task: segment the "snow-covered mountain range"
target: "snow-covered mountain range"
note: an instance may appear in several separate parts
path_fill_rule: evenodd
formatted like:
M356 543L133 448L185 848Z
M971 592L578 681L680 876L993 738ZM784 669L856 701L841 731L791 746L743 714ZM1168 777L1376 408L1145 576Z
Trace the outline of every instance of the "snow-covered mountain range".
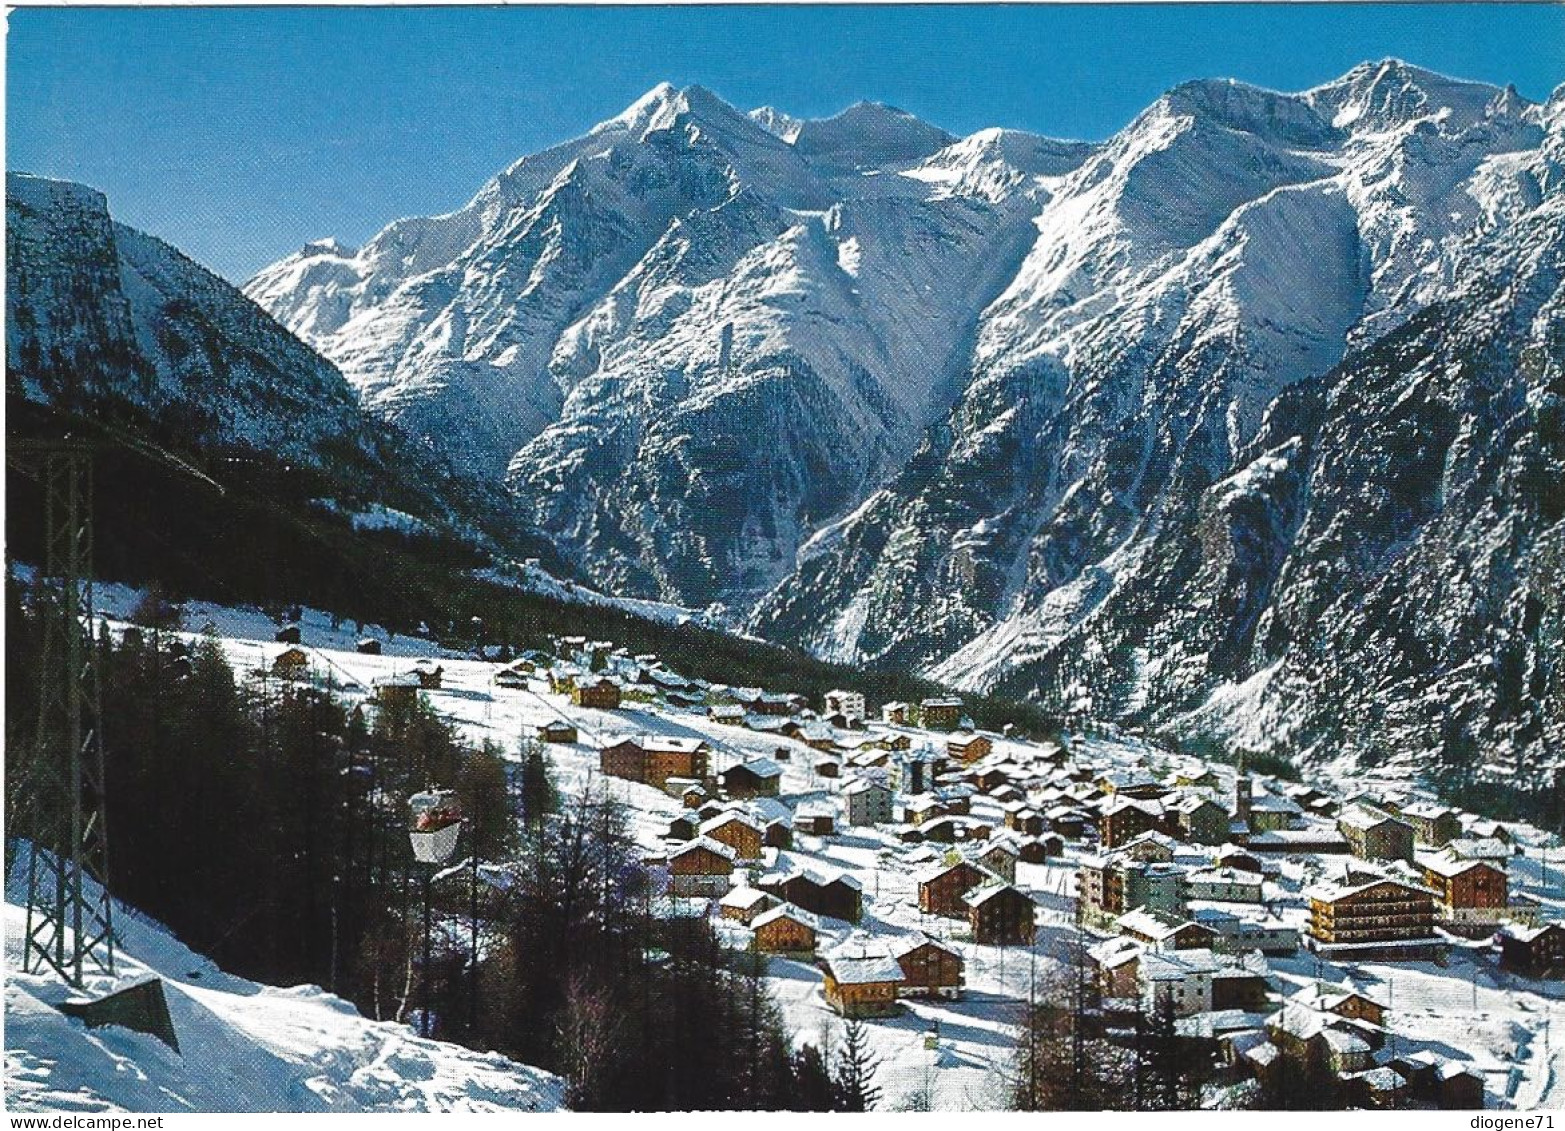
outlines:
M1565 88L1545 103L1384 60L1300 95L1211 80L1176 87L1101 145L989 129L961 139L885 105L863 104L822 122L734 109L703 88L660 87L583 137L515 162L454 214L395 221L360 250L321 240L257 274L244 291L339 367L369 408L439 446L477 478L506 481L520 506L601 589L690 606L719 605L753 631L847 661L915 666L967 687L1038 696L1053 705L1227 735L1248 745L1374 758L1392 749L1483 750L1492 766L1540 771L1565 729L1561 634L1562 329L1560 287Z

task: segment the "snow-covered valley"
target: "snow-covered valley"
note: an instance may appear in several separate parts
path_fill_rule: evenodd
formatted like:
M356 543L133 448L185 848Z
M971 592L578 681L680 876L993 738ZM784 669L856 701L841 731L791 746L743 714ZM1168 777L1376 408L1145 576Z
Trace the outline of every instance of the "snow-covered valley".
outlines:
M794 738L716 721L704 706L672 707L660 696L608 710L578 706L542 677L496 683L503 666L305 609L300 625L308 665L292 674L355 702L372 702L377 684L433 660L442 668L441 686L422 695L472 741L492 740L510 751L545 723L566 721L579 740L548 747L561 786L573 795L598 782L623 801L647 859L662 862L682 842L667 839L672 822L692 813L667 790L602 774L599 748L624 735L701 739L711 748L711 775L785 755L776 799L732 803L733 810L793 824L793 844L737 866L731 881L741 891L773 871L811 871L845 877L861 891L864 913L857 923L819 917L816 955L923 936L961 956L965 982L958 1000L904 999L893 1016L869 1021L885 1108L965 1110L1006 1106L1012 1051L1028 992L1049 978L1078 932L1079 868L1101 849L1071 836L1042 863L1015 863L1015 885L1034 904L1038 935L1032 947L977 943L966 923L920 910L919 880L931 866L983 849L984 841L910 843L906 824L850 825L845 799L855 778L886 779L841 746L825 752ZM422 1041L395 1024L366 1022L343 1003L314 989L270 990L229 978L129 912L122 919L129 977L144 969L164 977L178 1030L223 1041L260 1065L229 1080L187 1077L181 1059L150 1039L118 1030L85 1031L48 1008L65 990L48 978L13 978L7 1002L9 1091L12 1107L303 1109L554 1106L560 1098L549 1078L441 1043ZM1441 961L1348 961L1303 951L1263 960L1273 1004L1321 983L1353 986L1387 1006L1388 1048L1401 1057L1421 1052L1462 1066L1482 1081L1487 1107L1545 1107L1559 1101L1565 1053L1548 1035L1560 985L1500 970L1488 945L1451 937ZM1233 773L1122 735L1068 736L1071 766L1095 782L1117 775L1189 780ZM290 644L273 641L277 622L257 610L190 603L182 611L188 641L214 633L238 674L269 672ZM843 1019L824 997L820 970L809 956L773 956L766 979L796 1040L832 1047L843 1040ZM1565 860L1555 838L1512 824L1517 853L1507 862L1512 896L1530 900L1546 920L1565 914ZM993 750L973 768L1000 767L1031 803L1046 808L1049 791L1078 807L1099 793L1091 784L1067 795L1047 783L1061 768L1057 748L988 734ZM1305 890L1334 865L1306 851L1266 865L1265 914L1302 933L1310 920ZM966 789L970 807L959 823L993 830L995 841L1012 841L1005 805L980 789ZM754 933L720 913L714 898L670 901L669 914L709 914L731 946L753 946ZM1408 772L1356 781L1355 790L1429 803ZM127 586L99 585L99 606L117 629L141 595ZM887 723L872 734L909 739L915 752L942 748L945 734ZM1211 847L1175 843L1173 865L1188 870L1210 867ZM817 810L837 815L833 835L801 833L798 817ZM1284 798L1285 781L1259 776L1257 796ZM835 744L849 745L864 733L827 726ZM377 656L354 647L366 632L383 643ZM1239 905L1191 902L1196 907L1251 913ZM1329 827L1305 816L1295 828ZM898 792L898 807L917 798Z

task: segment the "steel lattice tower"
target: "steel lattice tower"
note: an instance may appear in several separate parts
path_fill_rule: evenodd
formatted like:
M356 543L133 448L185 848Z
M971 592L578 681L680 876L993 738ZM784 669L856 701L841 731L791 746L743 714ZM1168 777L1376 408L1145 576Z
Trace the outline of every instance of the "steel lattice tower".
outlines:
M107 884L107 833L104 808L104 764L98 672L94 654L92 580L92 462L90 445L77 441L14 441L7 445L7 463L40 483L43 499L44 564L36 580L36 612L40 619L41 641L38 662L38 715L21 788L14 801L14 826L30 837L24 972L35 972L47 965L78 989L88 964L106 973L114 973L114 940Z

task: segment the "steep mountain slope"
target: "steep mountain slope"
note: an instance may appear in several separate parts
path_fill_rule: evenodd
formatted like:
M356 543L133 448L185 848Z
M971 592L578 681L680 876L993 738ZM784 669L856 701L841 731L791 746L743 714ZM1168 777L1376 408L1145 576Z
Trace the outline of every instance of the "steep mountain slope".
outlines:
M406 510L466 541L516 553L549 555L546 547L500 499L501 487L457 477L441 458L364 408L337 368L281 326L257 304L165 243L113 220L104 195L84 186L15 173L7 175L7 390L13 404L12 427L50 432L49 414L90 420L134 449L207 461L239 459L309 483L347 509L385 505Z
M956 393L980 309L1005 286L1028 243L1043 168L1056 175L1080 163L1091 147L1013 141L976 157L945 133L893 108L864 103L821 123L741 114L702 89L661 87L585 137L515 164L452 216L394 224L358 253L314 245L252 279L246 291L338 363L372 406L450 450L480 474L505 473L526 514L560 536L599 585L694 606L720 600L743 608L784 576L809 531L848 509L893 472Z
M1341 704L1421 699L1457 668L1476 671L1440 747L1477 743L1505 765L1537 755L1534 691L1556 679L1546 658L1531 663L1528 688L1478 662L1499 646L1478 630L1444 638L1441 649L1390 648L1367 627L1355 635L1337 692L1299 674L1320 640L1356 621L1378 569L1411 588L1379 610L1393 619L1450 597L1474 625L1528 569L1547 595L1554 519L1500 491L1490 516L1520 532L1458 597L1428 570L1392 569L1438 528L1449 557L1482 545L1473 496L1533 433L1499 408L1554 381L1549 363L1526 378L1464 361L1445 396L1501 399L1455 432L1418 433L1430 453L1482 436L1488 456L1452 466L1438 496L1376 526L1372 558L1320 582L1345 514L1372 514L1354 490L1392 492L1410 456L1401 446L1331 494L1312 459L1339 428L1392 426L1414 368L1384 377L1384 401L1354 402L1375 351L1403 341L1432 367L1492 354L1551 358L1558 312L1548 286L1560 187L1561 95L1546 105L1387 59L1296 96L1218 80L1180 85L1101 146L989 129L959 140L892 108L866 102L826 121L801 121L769 107L742 115L702 89L661 87L584 137L518 162L451 216L397 222L359 251L317 244L261 273L246 290L340 366L373 407L439 444L481 477L504 477L526 517L557 535L580 569L605 589L725 610L751 630L847 663L914 667L966 686L1038 696L1044 703L1324 751ZM1512 655L1546 657L1551 603L1516 620ZM1348 744L1358 753L1413 732L1378 723ZM1272 421L1301 404L1315 414L1282 436ZM1225 534L1219 498L1251 517ZM1337 604L1303 594L1318 583L1336 587ZM1155 629L1168 616L1184 645ZM1291 490L1287 506L1253 501ZM1528 332L1491 333L1495 319Z
M358 409L356 396L334 368L230 287L165 244L113 221L104 196L83 186L17 174L7 174L7 374L9 387L31 400L76 406L108 397L136 404L189 434L194 442L239 443L301 459L319 460L322 447L334 441L353 446L371 428Z
M986 313L968 392L901 474L767 601L754 622L762 631L807 640L825 655L926 665L939 677L1084 710L1223 732L1250 744L1382 756L1394 749L1485 747L1500 766L1545 756L1540 727L1559 684L1542 610L1558 580L1558 512L1496 486L1510 460L1560 473L1557 418L1519 410L1558 394L1561 100L1529 107L1510 95L1383 64L1298 99L1217 83L1177 89L1074 177L1043 212L1041 238L1012 288ZM1255 178L1234 209L1185 183L1214 147ZM1138 212L1137 197L1199 200L1207 214ZM1446 380L1427 396L1457 405L1413 415L1413 394L1434 372ZM1389 432L1375 459L1348 459L1352 436ZM1287 156L1255 156L1257 122L1288 143ZM1417 720L1378 717L1392 702L1418 702ZM1340 540L1351 527L1368 550L1344 563ZM1496 548L1485 522L1502 524L1512 535ZM1496 609L1525 608L1508 632ZM1413 633L1423 645L1387 642L1385 633ZM1317 430L1345 450L1320 452Z

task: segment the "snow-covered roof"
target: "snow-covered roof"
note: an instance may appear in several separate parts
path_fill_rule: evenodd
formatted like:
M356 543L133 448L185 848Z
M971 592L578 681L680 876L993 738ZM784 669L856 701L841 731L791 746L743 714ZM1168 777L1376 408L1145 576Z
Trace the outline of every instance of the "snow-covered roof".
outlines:
M1207 868L1191 872L1187 878L1192 884L1197 883L1212 885L1242 885L1259 889L1263 883L1261 877L1254 873L1240 871L1230 868Z
M1031 900L1026 895L1010 885L1002 883L985 883L965 893L963 897L964 902L972 907L982 906L997 897L1007 893Z
M1364 892L1382 884L1393 884L1422 894L1433 895L1433 891L1425 886L1411 881L1386 875L1379 875L1360 879L1355 882L1324 882L1308 888L1302 893L1305 898L1325 902L1332 902Z
M1260 1067L1268 1066L1277 1060L1281 1053L1277 1046L1263 1037L1258 1041L1243 1049L1240 1054L1248 1061Z
M747 806L757 819L767 824L792 821L793 813L788 806L776 798L760 797L748 800Z
M640 734L609 735L605 740L603 748L608 748L628 743L643 751L658 753L694 753L706 746L705 740L698 737Z
M1195 925L1189 920L1170 917L1142 908L1137 908L1119 916L1115 921L1116 926L1123 932L1133 931L1156 941L1160 941L1172 937L1185 927Z
M822 960L836 982L845 985L859 985L875 983L902 983L904 979L900 965L889 954L868 952L851 953L833 952Z
M728 810L704 822L699 826L699 830L703 836L709 835L713 832L733 823L739 823L758 834L762 832L761 828L747 815L741 812L733 810Z
M781 777L782 769L776 762L769 758L761 757L747 761L737 768L745 770L760 778Z
M927 946L957 957L960 962L960 954L950 946L926 934L918 933L898 936L889 940L887 944L890 954L894 957L899 958L922 947Z
M1182 980L1186 978L1213 975L1220 969L1220 962L1210 949L1197 948L1171 951L1147 951L1143 953L1139 973L1141 977L1149 981L1161 981Z
M1508 860L1512 854L1510 847L1497 837L1483 837L1457 838L1449 842L1443 850L1448 857L1459 859Z
M1505 869L1496 865L1492 860L1472 859L1453 859L1442 855L1420 854L1417 858L1418 864L1426 870L1442 877L1451 878L1461 875L1476 868L1480 868L1503 873Z
M1406 1082L1402 1076L1389 1066L1382 1066L1354 1075L1374 1091L1394 1091L1405 1086ZM1332 1041L1333 1033L1327 1033L1328 1042Z
M1136 940L1123 936L1115 936L1088 948L1087 955L1101 967L1109 970L1140 958L1144 948L1142 944Z
M1334 1012L1351 999L1355 997L1374 1005L1384 1008L1384 1004L1373 997L1349 985L1318 982L1307 986L1294 993L1289 1000L1302 1006L1324 1012Z
M1105 817L1127 810L1135 809L1153 817L1161 817L1164 813L1164 806L1158 801L1130 798L1117 794L1103 804L1100 811Z
M730 846L705 836L701 836L686 843L670 852L670 859L681 857L702 849L718 855L730 861L737 860L737 851Z
M807 927L813 931L819 931L822 925L819 917L789 904L783 903L757 916L751 923L751 929L757 929L770 923L784 919L788 919Z
M842 789L843 794L850 795L874 791L890 793L889 787L882 782L868 777L855 777L845 784Z
M1337 817L1339 824L1361 830L1368 830L1389 822L1406 826L1406 822L1401 821L1387 813L1361 805L1353 805L1341 811Z
M747 909L772 898L766 893L756 888L741 887L732 889L719 900L720 906L741 909Z

